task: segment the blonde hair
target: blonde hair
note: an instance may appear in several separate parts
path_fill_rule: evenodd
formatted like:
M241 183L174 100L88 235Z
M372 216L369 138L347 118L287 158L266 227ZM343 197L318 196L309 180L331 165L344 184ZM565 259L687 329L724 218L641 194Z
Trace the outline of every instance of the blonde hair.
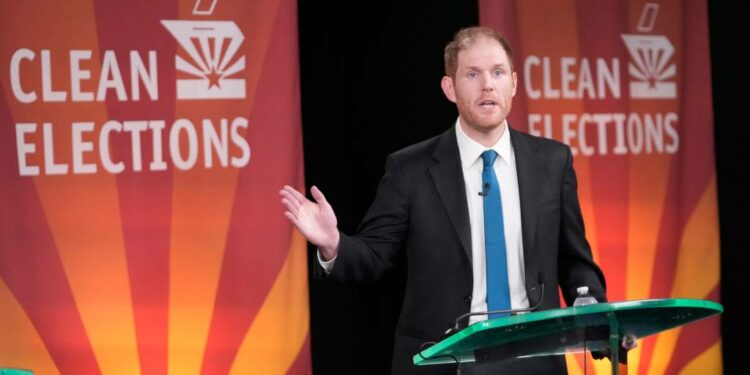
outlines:
M511 70L513 70L512 53L510 45L506 38L498 32L490 28L484 27L470 27L459 30L455 35L453 39L444 49L444 54L445 74L450 77L454 78L458 67L458 55L460 51L465 49L472 45L479 36L495 40L502 46L509 60Z

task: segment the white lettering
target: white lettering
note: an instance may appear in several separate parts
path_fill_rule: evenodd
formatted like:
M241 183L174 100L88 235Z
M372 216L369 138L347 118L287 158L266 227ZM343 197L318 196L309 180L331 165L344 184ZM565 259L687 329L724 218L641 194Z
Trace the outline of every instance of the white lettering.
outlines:
M571 150L574 156L577 154L577 148L571 144L571 140L576 137L576 130L572 129L572 125L576 120L576 114L563 114L562 117L563 127L562 132L563 138L563 142L571 146Z
M590 99L595 99L596 95L593 82L591 69L589 64L588 59L581 59L581 67L579 77L577 95L578 98L584 98L584 96Z
M665 123L665 131L672 142L667 143L665 147L665 151L670 154L674 154L678 151L680 142L678 133L675 127L678 120L678 116L675 112L671 112L666 114L664 121Z
M627 124L627 134L628 146L630 153L635 155L640 154L643 148L643 134L641 118L638 115L634 116L632 115L628 117Z
M112 160L109 148L109 142L110 134L113 130L119 133L122 131L122 125L117 121L111 120L104 123L99 135L99 151L101 162L105 170L110 173L115 174L121 173L125 167L122 161L115 163Z
M91 79L91 71L81 69L80 64L80 60L87 60L91 59L92 53L90 50L70 50L71 97L72 101L93 101L94 97L93 93L81 91L80 81Z
M542 115L537 113L530 113L528 116L528 121L529 134L536 136L541 137L542 135L541 131L537 129L537 124L542 122Z
M141 135L141 133L147 129L147 121L125 121L123 124L123 131L131 133L132 164L134 171L141 171L142 169Z
M616 155L623 155L627 153L626 139L625 134L625 124L626 118L625 114L614 114L613 117L615 121L616 137L616 144L613 153Z
M162 171L167 169L167 165L163 158L162 143L162 132L165 127L165 122L161 120L155 121L149 121L149 127L152 132L152 149L153 151L152 160L149 166L151 171Z
M107 90L114 88L117 95L118 101L127 101L127 96L122 78L114 51L107 50L109 51L105 51L102 63L102 68L97 93L97 100L102 101L106 100Z
M561 60L561 65L562 97L566 99L572 99L576 98L576 92L569 86L575 81L576 77L575 73L571 72L571 67L575 66L576 62L575 58L571 57L562 57Z
M586 138L586 127L587 123L591 121L591 117L588 113L583 113L579 118L578 123L578 127L579 143L582 154L586 156L590 156L594 154L594 147L588 144Z
M45 102L63 102L67 100L78 102L106 101L110 90L114 91L118 101L129 101L128 88L134 101L142 100L142 88L146 90L144 96L158 101L158 60L156 51L149 51L147 64L137 51L129 51L130 67L129 88L126 87L120 68L120 63L114 50L105 50L102 58L98 81L89 84L96 69L91 66L94 54L92 50L69 50L66 55L69 74L69 90L57 90L54 79L58 67L65 69L66 67L56 60L54 72L51 52L47 49L40 50L41 58L39 64L31 64L30 71L24 66L24 77L27 87L22 86L21 68L24 61L35 62L36 52L22 47L14 52L10 61L10 84L13 95L20 103L31 103L37 100L39 87L29 87L29 82L34 83L39 81L38 76L32 78L31 73L41 73L41 99Z
M181 170L187 170L192 168L196 162L198 154L197 136L195 127L188 119L178 119L173 125L170 130L169 140L170 144L170 152L172 160L176 167ZM188 139L187 148L188 155L184 159L180 147L180 134L183 130Z
M19 175L24 176L38 176L40 170L38 166L29 166L27 162L26 155L35 153L36 147L34 143L26 143L24 134L36 132L37 123L18 123L16 126L16 139L19 170Z
M48 50L42 50L41 53L42 80L43 92L43 101L48 102L62 102L66 100L67 94L65 91L54 91L52 87L52 77L50 51Z
M222 167L228 167L228 162L229 151L228 144L228 123L227 119L221 119L220 124L221 138L217 133L213 125L209 119L203 119L203 125L204 161L206 169L213 166L212 149L215 151L220 163Z
M680 142L677 127L679 120L678 114L671 112L667 113L565 113L560 116L561 122L553 128L552 115L546 114L532 113L528 114L529 134L551 138L553 131L560 131L559 140L569 145L573 153L589 157L596 155L622 155L655 154L673 154L678 152Z
M608 151L607 150L607 123L612 121L612 114L596 114L592 116L592 117L598 128L598 150L600 155L606 155Z
M10 67L11 88L14 95L21 103L29 103L34 102L37 98L35 91L28 92L24 91L21 85L20 70L20 64L22 60L26 60L33 61L35 57L35 53L28 49L23 48L16 51L11 58Z
M560 97L560 93L558 89L553 89L551 83L552 77L550 60L548 57L544 57L542 62L543 64L543 81L544 97L551 99L556 99Z
M559 66L554 64L551 58L531 55L524 60L524 85L527 96L530 100L547 99L581 99L585 98L592 99L621 98L620 82L619 59L613 59L609 62L602 58L596 58L595 69L592 70L592 63L587 58L563 57L559 58ZM533 84L539 81L537 75L542 74L541 79L542 85L541 90ZM541 69L537 69L541 63Z
M41 138L37 132L38 123L16 123L16 146L19 175L24 176L80 174L94 174L101 170L111 174L122 173L131 166L126 160L117 160L118 155L128 155L128 144L132 160L132 171L139 172L144 169L144 159L152 155L149 171L163 171L169 167L164 157L163 145L165 126L164 120L149 120L127 121L107 120L98 129L94 122L71 122L69 138L62 135L55 136L53 123L43 122ZM240 168L248 165L251 157L251 149L245 135L250 122L243 117L202 120L202 128L200 133L189 119L176 120L169 130L167 145L172 164L179 170L188 170L195 167L202 148L204 154L205 168L211 169L216 163L225 168L229 166ZM113 153L112 144L122 147L122 153ZM152 142L152 149L141 150L144 143ZM44 162L44 168L33 164L37 159ZM45 155L37 155L37 142L44 145L38 149ZM62 140L70 140L68 145L55 144ZM56 145L59 153L54 154Z
M140 101L140 88L139 81L143 84L151 100L158 100L157 59L156 51L148 51L149 65L147 70L139 54L135 51L130 51L131 85L132 100L136 101Z
M247 119L242 117L237 117L232 122L231 126L232 130L231 135L232 142L239 148L241 152L239 157L233 156L231 160L232 167L240 168L246 166L250 160L251 154L251 149L246 139L239 133L240 129L247 129L249 124Z
M56 164L54 158L55 158L54 151L54 142L52 128L52 124L47 122L43 124L43 140L44 148L45 170L46 175L59 175L66 174L68 170L68 164Z
M620 82L619 59L612 59L611 70L604 59L598 57L597 61L598 93L600 99L606 98L605 86L608 87L612 97L616 99L620 98Z
M538 57L533 55L529 55L526 59L524 63L524 67L525 87L527 95L530 99L535 100L540 99L542 94L540 90L536 89L532 86L532 78L533 76L531 72L532 65L539 67L540 61Z
M93 151L93 142L83 142L83 133L93 131L94 127L94 122L74 122L72 125L73 174L87 174L96 173L97 169L96 164L88 164L84 163L84 153Z

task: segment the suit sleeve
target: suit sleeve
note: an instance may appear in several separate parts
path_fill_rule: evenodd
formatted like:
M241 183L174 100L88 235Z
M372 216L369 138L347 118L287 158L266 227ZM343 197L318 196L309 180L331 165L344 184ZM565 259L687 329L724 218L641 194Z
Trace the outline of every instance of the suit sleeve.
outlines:
M568 306L572 305L577 293L576 288L582 286L588 286L591 294L600 302L606 302L606 285L604 275L593 259L590 246L585 236L585 229L577 192L577 178L572 164L573 158L570 149L566 147L567 154L564 169L563 183L561 195L561 207L558 262L558 276L563 295Z
M335 280L350 282L371 282L376 280L392 267L402 251L409 224L409 204L407 193L406 181L399 159L392 155L387 158L385 173L380 183L374 200L359 228L357 236L349 236L342 233L336 262L329 276Z

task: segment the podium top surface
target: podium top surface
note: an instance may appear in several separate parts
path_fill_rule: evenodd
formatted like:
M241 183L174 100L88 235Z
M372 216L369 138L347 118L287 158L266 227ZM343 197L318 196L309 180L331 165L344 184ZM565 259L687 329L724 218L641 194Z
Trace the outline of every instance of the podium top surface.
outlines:
M611 333L621 336L626 334L633 335L639 339L711 316L723 312L722 305L712 301L692 299L652 299L605 303L540 311L477 322L415 355L412 359L416 365L451 363L458 359L464 362L475 360L475 351L488 348L501 348L506 345L506 357L519 357L541 355L561 354L584 350L600 350L608 347ZM610 332L610 326L616 326L616 332Z

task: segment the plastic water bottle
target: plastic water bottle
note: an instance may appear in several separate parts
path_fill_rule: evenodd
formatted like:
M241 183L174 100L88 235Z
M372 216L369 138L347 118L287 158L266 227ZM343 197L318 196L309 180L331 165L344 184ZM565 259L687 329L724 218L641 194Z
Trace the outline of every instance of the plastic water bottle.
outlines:
M588 286L581 286L576 289L578 295L574 301L573 306L581 306L595 304L599 302L593 297L589 294L589 290Z

